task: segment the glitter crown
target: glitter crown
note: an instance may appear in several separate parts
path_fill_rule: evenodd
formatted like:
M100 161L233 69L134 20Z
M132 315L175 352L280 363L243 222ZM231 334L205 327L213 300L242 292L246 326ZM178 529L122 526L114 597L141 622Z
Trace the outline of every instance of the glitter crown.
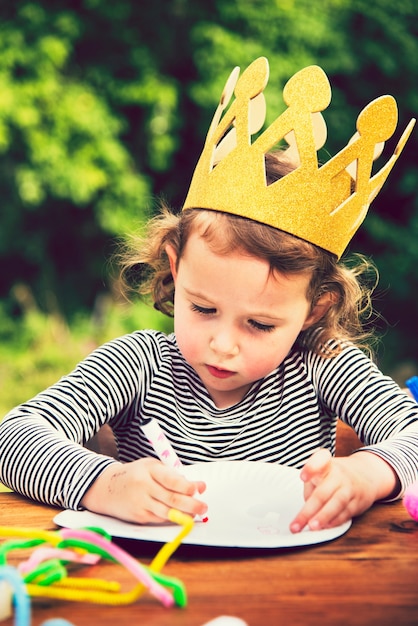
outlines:
M380 190L402 150L416 121L411 120L402 135L392 156L378 172L372 175L373 161L381 154L384 144L393 134L396 128L398 115L396 102L392 96L384 95L372 101L359 114L356 125L357 131L345 147L323 165L319 165L317 152L325 143L327 131L321 112L330 104L331 90L327 76L319 66L309 66L296 73L284 87L283 98L288 108L265 130L252 141L252 136L261 130L265 122L266 106L263 91L268 83L269 69L267 58L261 57L254 61L241 75L238 66L233 70L226 83L221 99L210 126L202 153L195 169L183 209L196 208L210 209L234 214L266 224L308 241L340 257L365 217L369 206ZM295 169L270 185L266 182L265 155L284 140L287 146L283 156L295 165ZM228 108L233 93L235 98Z

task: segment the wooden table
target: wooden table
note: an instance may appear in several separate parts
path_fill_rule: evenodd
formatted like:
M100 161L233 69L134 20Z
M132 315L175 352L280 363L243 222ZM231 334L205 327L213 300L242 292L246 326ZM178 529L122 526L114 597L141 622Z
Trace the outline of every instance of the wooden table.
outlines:
M357 520L346 534L334 541L312 547L286 550L255 551L196 549L191 546L183 546L163 569L166 574L180 578L185 583L188 594L188 607L181 609L166 609L147 593L134 605L115 607L34 598L32 624L36 626L51 617L65 617L77 626L109 625L116 626L143 624L149 626L199 626L220 615L240 616L250 626L296 626L325 625L340 626L357 625L402 626L418 624L418 524L409 517L401 502L377 505ZM31 502L15 494L0 494L0 524L26 526L48 529L56 528L51 519L57 510ZM103 563L91 569L91 575L124 581L127 590L134 586L131 577L115 564ZM130 542L142 562L149 563L151 555L156 552L155 544L149 554L150 543ZM14 620L10 619L1 624L11 626Z

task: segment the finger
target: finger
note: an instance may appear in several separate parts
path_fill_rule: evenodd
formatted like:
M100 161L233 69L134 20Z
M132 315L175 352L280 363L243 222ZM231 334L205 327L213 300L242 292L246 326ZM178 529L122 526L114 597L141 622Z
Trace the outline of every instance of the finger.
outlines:
M201 494L205 492L206 490L206 483L202 481L197 481L193 484L195 484L197 493Z
M308 524L311 529L330 528L341 524L352 518L355 512L355 501L349 489L344 486L335 493L333 498L328 502L324 506L318 514L316 515L314 520L309 520Z
M169 520L169 511L173 509L179 510L193 517L198 516L204 517L207 511L207 504L189 496L185 496L165 489L157 484L149 491L149 493L142 497L137 506L132 502L132 519L130 516L130 521L134 521L137 523L160 523Z
M150 468L150 473L153 480L168 490L184 494L185 495L192 496L196 493L203 493L206 488L206 484L202 481L190 481L177 471L172 468L168 467L158 461L157 463Z
M316 530L333 527L346 521L354 515L353 495L348 486L343 486L327 480L325 484L317 488L294 521L291 526L292 532L297 532L307 525L312 530Z
M187 479L178 470L164 464L159 460L152 457L147 457L133 463L141 463L142 465L146 465L148 471L152 479L173 490L179 490L185 493L192 494L196 492L203 493L206 489L206 483L202 481L191 481ZM194 484L194 488L190 486Z
M347 508L338 515L323 525L323 528L330 529L330 528L334 528L343 524L347 522L353 518L354 517L354 513L350 513L350 510Z
M149 493L153 501L153 506L152 511L157 515L166 519L168 518L168 511L173 508L177 509L192 516L203 515L207 512L207 505L200 500L194 497L198 488L203 489L207 486L204 483L196 485L196 483L187 481L185 478L174 472L174 477L169 470L168 474L164 471L161 472L157 471Z
M298 514L292 522L290 526L291 532L300 532L308 524L313 529L311 525L313 522L313 527L318 527L317 521L319 515L319 521L321 524L321 518L320 513L326 505L333 497L338 487L338 483L332 479L325 480L313 489L307 498L304 505Z
M329 450L323 448L318 450L312 455L303 468L301 472L301 479L305 482L312 481L317 482L325 476L329 471L331 464L332 456Z
M161 464L157 464L151 471L152 478L160 485L171 492L182 494L186 496L193 496L204 493L206 489L206 483L202 481L190 481L176 471Z

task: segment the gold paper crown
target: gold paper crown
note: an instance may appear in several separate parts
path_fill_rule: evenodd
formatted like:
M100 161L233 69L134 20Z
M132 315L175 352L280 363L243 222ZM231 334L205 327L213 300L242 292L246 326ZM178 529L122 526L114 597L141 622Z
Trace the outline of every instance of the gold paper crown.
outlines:
M343 149L325 164L319 167L317 152L325 143L327 132L325 122L320 112L330 104L331 90L327 76L319 66L310 66L297 73L286 83L282 97L289 108L252 142L250 137L264 125L266 109L263 91L268 81L269 70L267 58L261 57L252 63L239 78L239 67L235 68L228 79L210 127L202 153L195 170L183 209L196 208L210 209L234 214L264 223L308 241L340 257L366 215L369 206L380 190L402 150L416 121L411 119L392 156L376 174L372 175L372 162L381 154L384 144L394 133L397 123L397 106L394 97L387 95L378 98L365 107L357 118L357 132ZM288 146L285 156L297 166L295 170L269 185L266 180L265 155L283 138ZM227 110L233 92L236 98Z

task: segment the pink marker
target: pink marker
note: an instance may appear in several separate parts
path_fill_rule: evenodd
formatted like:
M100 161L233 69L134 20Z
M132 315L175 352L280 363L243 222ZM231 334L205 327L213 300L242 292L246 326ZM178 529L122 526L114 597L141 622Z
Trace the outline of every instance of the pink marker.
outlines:
M145 418L142 422L141 427L143 431L160 460L167 466L179 470L182 466L181 462L166 436L162 430L157 420L150 418ZM196 516L196 518L203 522L208 522L208 517L204 517Z
M157 421L151 418L147 418L140 424L143 431L153 448L159 458L166 466L178 469L182 467L181 462L161 428Z

